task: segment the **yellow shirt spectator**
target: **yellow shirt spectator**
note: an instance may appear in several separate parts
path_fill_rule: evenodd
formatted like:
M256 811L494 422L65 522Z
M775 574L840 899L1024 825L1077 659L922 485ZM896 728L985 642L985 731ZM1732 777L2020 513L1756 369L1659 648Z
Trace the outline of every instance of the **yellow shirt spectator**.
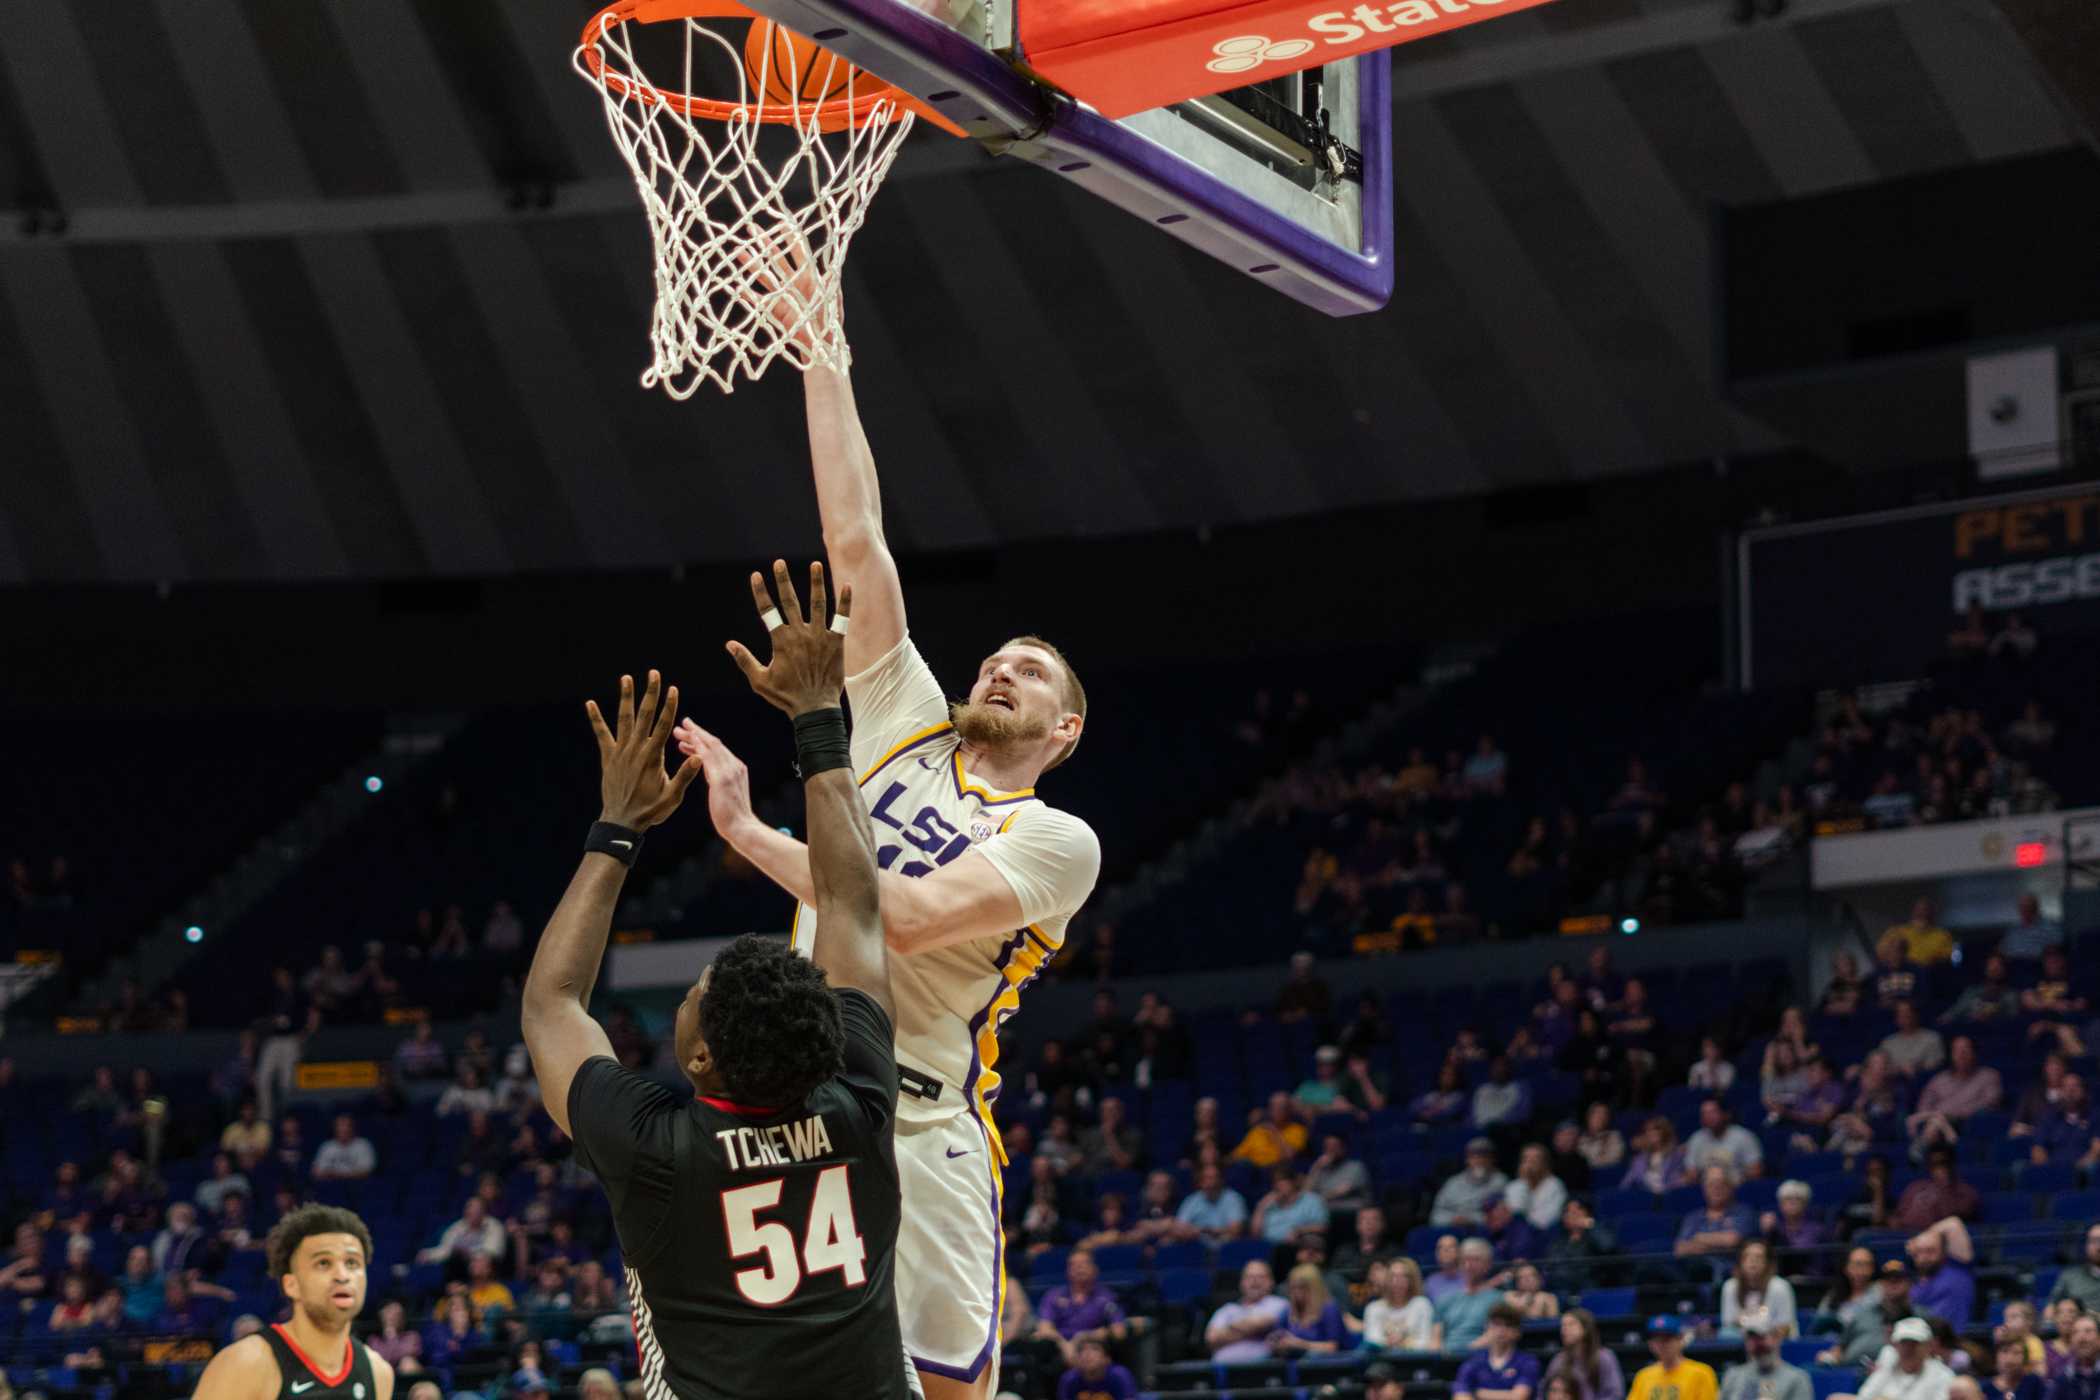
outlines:
M468 1297L476 1318L482 1317L490 1307L501 1308L507 1312L516 1311L515 1297L505 1284L498 1280L490 1279L475 1285L469 1289Z
M1902 938L1907 961L1913 965L1926 966L1947 964L1952 961L1955 944L1950 932L1926 919L1915 918L1909 922L1893 926L1889 932Z
M1660 1364L1651 1364L1636 1374L1626 1400L1718 1400L1717 1378L1712 1368L1704 1363L1681 1358L1675 1366L1667 1369Z
M1231 1158L1245 1161L1266 1170L1301 1154L1307 1146L1308 1136L1304 1126L1291 1121L1280 1126L1271 1121L1265 1120L1255 1124L1230 1154Z
M270 1124L259 1120L251 1123L243 1123L238 1120L227 1125L220 1138L220 1149L245 1162L257 1159L269 1151L272 1140Z

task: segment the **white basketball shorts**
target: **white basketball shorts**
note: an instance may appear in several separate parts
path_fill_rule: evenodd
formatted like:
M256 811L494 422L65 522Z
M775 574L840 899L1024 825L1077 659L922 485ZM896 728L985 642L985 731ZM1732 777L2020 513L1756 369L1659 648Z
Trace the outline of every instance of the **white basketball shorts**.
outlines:
M987 1131L972 1114L964 1113L933 1123L897 1122L895 1152L901 1187L901 1213L895 1272L897 1301L905 1348L919 1370L972 1384L990 1367L995 1391L999 1354L999 1323L1004 1275L1000 1174Z

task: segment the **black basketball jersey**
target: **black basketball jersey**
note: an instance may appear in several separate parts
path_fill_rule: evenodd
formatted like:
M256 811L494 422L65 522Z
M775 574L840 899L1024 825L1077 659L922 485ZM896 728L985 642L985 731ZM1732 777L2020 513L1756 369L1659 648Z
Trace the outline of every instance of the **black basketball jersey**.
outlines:
M286 1325L274 1324L260 1333L275 1355L281 1378L277 1400L376 1400L378 1393L369 1349L352 1338L339 1374L324 1374L319 1361L308 1356L293 1339Z
M890 1020L866 993L839 990L845 1036L845 1069L799 1105L775 1109L679 1095L600 1056L581 1066L570 1088L569 1111L578 1160L598 1178L610 1196L625 1263L645 1393L654 1400L834 1400L840 1396L901 1400L910 1393L894 1294L892 1267L899 1219L899 1189L893 1144L897 1080Z

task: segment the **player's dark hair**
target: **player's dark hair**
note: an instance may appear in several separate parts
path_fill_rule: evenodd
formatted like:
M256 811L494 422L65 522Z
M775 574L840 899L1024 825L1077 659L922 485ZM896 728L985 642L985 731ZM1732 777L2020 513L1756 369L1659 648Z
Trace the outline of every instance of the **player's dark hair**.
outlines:
M286 1214L268 1233L265 1243L266 1260L270 1278L280 1280L292 1270L294 1257L300 1245L308 1238L316 1235L337 1233L348 1234L357 1239L363 1250L367 1269L372 1267L373 1244L369 1229L356 1213L343 1208L319 1204L305 1204Z
M838 1002L821 969L794 952L786 942L748 934L738 938L714 960L709 987L698 1008L699 1031L731 1097L740 1103L777 1108L798 1105L843 1067L844 1035Z

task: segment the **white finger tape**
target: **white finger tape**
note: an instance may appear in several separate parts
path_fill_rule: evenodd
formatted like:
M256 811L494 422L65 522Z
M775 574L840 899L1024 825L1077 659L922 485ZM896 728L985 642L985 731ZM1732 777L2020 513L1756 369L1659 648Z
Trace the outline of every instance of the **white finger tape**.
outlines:
M830 623L830 630L842 636L848 633L849 618L846 614L835 614Z
M784 623L782 615L778 609L769 607L761 615L762 622L769 633L782 627Z

